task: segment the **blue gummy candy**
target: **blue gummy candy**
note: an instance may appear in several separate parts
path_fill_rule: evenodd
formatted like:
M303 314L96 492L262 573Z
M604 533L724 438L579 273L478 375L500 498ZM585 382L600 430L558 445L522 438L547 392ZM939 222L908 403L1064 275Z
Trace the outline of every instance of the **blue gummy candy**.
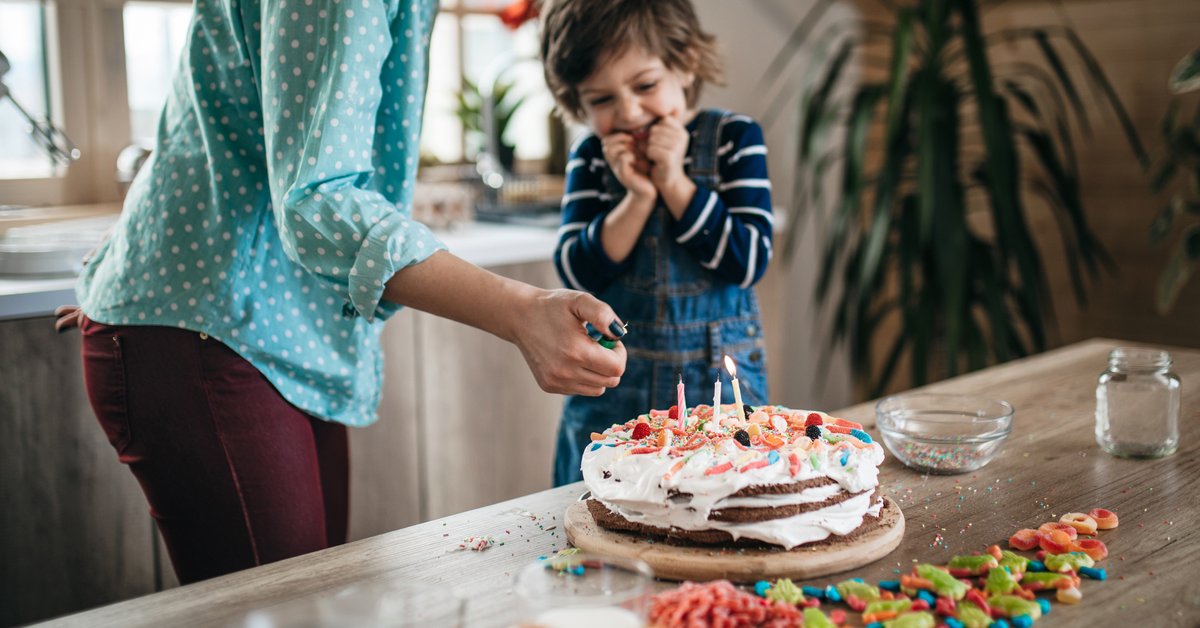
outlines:
M872 443L872 439L865 431L858 429L852 429L850 433L861 441L865 443Z
M590 451L595 451L599 449L603 446L602 443L593 443L590 447Z
M1033 622L1032 618L1028 615L1020 615L1011 618L1013 627L1016 628L1029 628L1032 626Z
M860 577L855 577L857 578L851 578L850 581L861 583L865 583L864 579Z
M868 624L867 624L865 628L883 628L884 626L882 623L878 622L873 622Z
M585 571L585 570L584 566L580 565L574 567L572 571L576 575L583 575Z
M1032 560L1027 563L1027 571L1032 572L1044 572L1048 571L1044 564L1040 561Z
M879 588L885 590L895 592L900 590L900 581L885 580L879 582Z
M831 601L838 602L842 599L840 594L834 586L830 585L825 588L825 597Z
M953 617L943 617L943 623L949 628L965 628L964 624L957 619Z
M825 591L821 588L810 586L802 586L802 592L805 597L810 597L820 599L825 599Z
M998 619L990 623L989 628L1011 628L1008 622L1002 619Z
M1041 609L1043 615L1051 613L1051 605L1049 600L1042 598L1038 598L1037 601Z
M771 587L770 583L764 580L760 580L755 583L755 593L761 597L765 597L767 593Z
M932 609L936 604L936 597L929 592L925 590L920 590L917 594L918 599L924 600Z
M769 464L774 464L779 461L780 456L777 451L773 450L768 453L768 460Z
M1106 572L1103 568L1080 567L1078 573L1082 576L1092 579L1101 581L1106 580L1107 576Z

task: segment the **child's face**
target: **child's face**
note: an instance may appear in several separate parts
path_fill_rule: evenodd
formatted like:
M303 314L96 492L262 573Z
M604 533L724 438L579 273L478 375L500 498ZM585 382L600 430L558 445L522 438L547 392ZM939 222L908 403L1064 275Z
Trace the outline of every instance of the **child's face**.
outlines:
M676 115L686 122L690 117L684 89L694 80L691 74L668 69L659 57L647 53L638 47L632 47L619 56L602 61L591 75L578 86L579 94L587 123L597 135L602 137L617 132L635 133L643 130L659 119L669 115Z

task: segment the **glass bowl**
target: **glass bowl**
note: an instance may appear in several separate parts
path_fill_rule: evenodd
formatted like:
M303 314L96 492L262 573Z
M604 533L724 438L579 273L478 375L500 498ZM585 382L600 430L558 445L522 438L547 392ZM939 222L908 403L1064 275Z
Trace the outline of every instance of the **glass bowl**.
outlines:
M877 425L887 447L893 455L910 468L929 474L953 474L974 471L989 463L1001 450L1005 439L1011 431L1014 407L1006 401L971 395L912 393L886 397L876 404Z
M650 567L641 560L591 554L570 549L528 565L515 575L514 590L520 604L521 626L536 626L540 628L639 628L645 625L653 590L654 575Z

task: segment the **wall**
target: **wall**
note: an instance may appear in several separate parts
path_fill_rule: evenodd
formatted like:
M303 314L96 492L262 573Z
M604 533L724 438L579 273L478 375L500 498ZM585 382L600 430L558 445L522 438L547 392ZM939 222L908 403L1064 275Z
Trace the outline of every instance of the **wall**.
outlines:
M780 254L779 223L776 229L776 254L757 290L763 313L772 401L798 408L832 409L849 405L853 398L845 349L830 349L813 296L818 258L818 230L806 222L795 256L786 262ZM768 65L814 2L807 0L753 0L749 2L731 2L727 0L694 0L702 26L720 40L725 66L725 86L706 86L701 105L726 108L761 120L767 109L768 98L781 88L763 88L777 83L762 80ZM776 211L790 207L794 181L797 116L796 98L782 109L788 113L763 130L769 152L769 168ZM829 17L853 17L850 7L838 6ZM796 76L805 61L799 58L783 71ZM790 212L786 219L797 220L795 212Z

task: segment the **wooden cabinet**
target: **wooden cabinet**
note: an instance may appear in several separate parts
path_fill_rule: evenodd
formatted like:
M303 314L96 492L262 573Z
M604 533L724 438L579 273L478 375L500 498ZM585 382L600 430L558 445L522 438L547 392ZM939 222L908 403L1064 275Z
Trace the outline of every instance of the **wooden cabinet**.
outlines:
M142 595L177 584L137 482L107 442L92 413L83 384L79 333L56 334L51 316L0 322L0 523L0 626L30 622ZM385 381L377 424L351 430L351 541L548 488L551 484L553 447L562 397L541 392L516 347L478 330L408 309L389 320L384 329ZM498 273L545 287L558 286L552 265L547 261L492 268Z

